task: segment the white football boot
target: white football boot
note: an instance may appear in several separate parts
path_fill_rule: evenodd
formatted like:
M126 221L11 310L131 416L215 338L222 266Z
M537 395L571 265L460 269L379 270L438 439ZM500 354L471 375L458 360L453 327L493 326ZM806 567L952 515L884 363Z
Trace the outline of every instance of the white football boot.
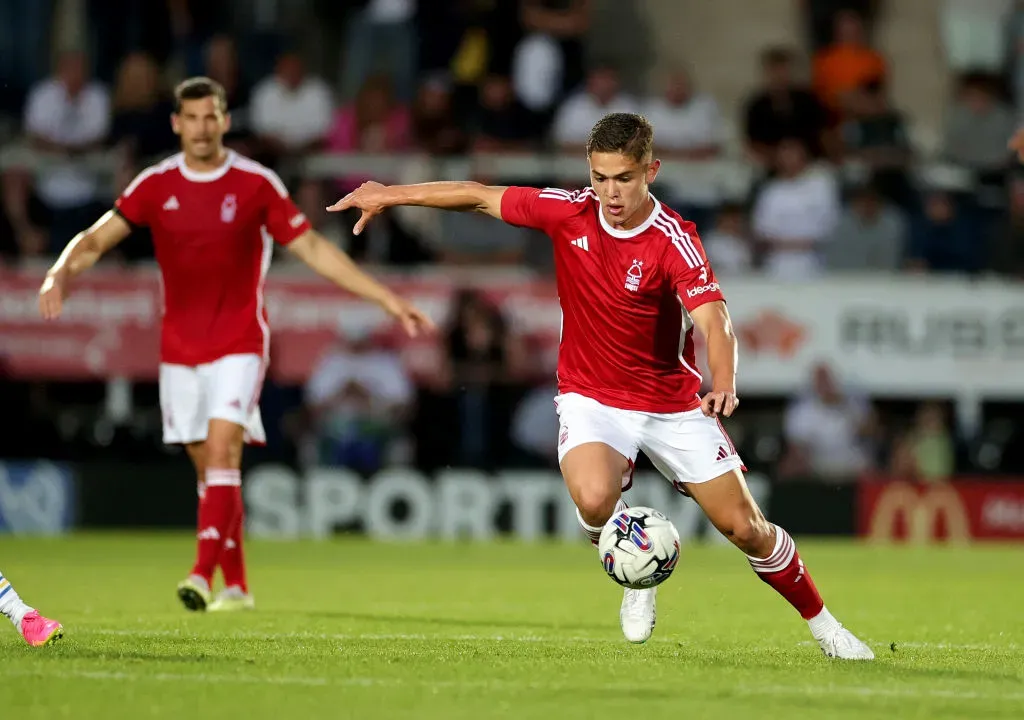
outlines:
M643 643L651 637L656 621L656 599L657 587L648 589L625 589L620 611L620 624L625 638L631 643Z
M241 588L237 586L231 586L221 591L207 607L207 612L235 612L255 609L255 604L253 596L249 593L243 592Z
M875 660L873 651L835 619L824 607L819 616L808 621L813 636L826 657L847 660Z
M191 611L205 611L212 599L209 585L205 578L193 574L177 585L177 594L184 607Z

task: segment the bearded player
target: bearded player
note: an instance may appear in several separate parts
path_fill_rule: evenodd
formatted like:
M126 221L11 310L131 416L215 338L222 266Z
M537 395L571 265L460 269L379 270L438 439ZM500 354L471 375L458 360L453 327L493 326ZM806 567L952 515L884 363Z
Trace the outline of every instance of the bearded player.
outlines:
M139 226L149 226L161 272L164 305L159 380L164 442L184 445L197 473L199 490L197 555L191 574L178 585L178 596L188 610L232 610L252 608L254 602L247 586L242 541L244 523L239 471L244 444L265 442L258 402L268 363L270 337L262 290L276 240L323 277L345 290L378 303L412 335L433 326L428 317L356 267L348 256L317 233L293 203L279 177L267 168L224 148L222 138L231 126L223 87L208 78L191 78L175 88L176 110L171 119L174 132L181 137L182 152L141 172L97 223L73 238L46 276L40 292L40 310L47 319L58 318L72 278L92 265ZM212 576L219 565L226 588L214 599L211 595Z
M544 231L554 242L558 294L563 317L558 367L559 464L582 527L595 545L611 514L626 506L620 494L630 487L635 459L641 450L674 486L697 502L715 526L745 554L754 572L798 610L827 657L873 660L873 652L829 614L787 531L767 521L747 490L741 461L718 418L731 415L737 406L736 383L737 345L720 286L707 260L694 225L658 201L648 190L658 174L659 161L652 157L653 130L639 114L608 114L592 129L587 146L592 186L575 192L552 188L490 187L471 182L444 182L388 187L368 182L328 209L335 211L357 208L363 211L355 232L388 207L407 205L484 213L511 224ZM657 588L625 591L620 613L621 628L628 641L645 642L655 626ZM701 399L692 335L694 326L705 336L714 389Z

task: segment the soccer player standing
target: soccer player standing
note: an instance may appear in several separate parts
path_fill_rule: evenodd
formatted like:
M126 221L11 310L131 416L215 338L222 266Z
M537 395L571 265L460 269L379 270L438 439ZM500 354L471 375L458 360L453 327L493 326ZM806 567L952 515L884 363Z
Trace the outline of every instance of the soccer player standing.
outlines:
M738 403L736 392L737 345L722 292L694 227L648 192L659 170L659 161L652 157L653 129L642 116L617 112L604 117L592 129L587 146L592 187L572 192L557 188L491 187L471 182L442 182L390 187L368 182L329 208L332 212L354 207L363 211L355 232L386 208L407 205L481 212L511 224L543 230L554 242L558 294L563 317L558 366L559 464L569 492L576 505L581 526L595 544L603 526L624 503L620 494L630 486L634 461L641 449L674 486L695 500L717 528L745 553L754 572L788 601L808 623L811 633L827 656L846 659L873 659L873 652L828 612L788 533L765 518L747 490L742 463L718 418L731 415ZM619 618L626 639L644 643L654 630L656 589L625 590ZM692 335L694 326L705 336L714 389L701 399Z
M40 311L48 320L59 316L72 277L84 271L141 225L150 227L164 292L159 386L165 443L184 445L197 471L199 493L197 555L191 574L177 586L180 599L191 610L236 610L254 606L247 586L242 543L244 511L239 481L243 444L265 442L258 402L268 364L270 335L262 290L276 240L319 274L358 296L377 302L412 335L433 326L428 317L358 268L346 254L319 235L295 206L281 180L270 169L224 148L222 138L231 126L223 87L208 78L190 78L175 88L176 108L171 120L183 151L141 172L116 201L115 206L88 229L73 238L48 273L40 291ZM211 595L212 578L218 565L223 572L225 588L214 601Z

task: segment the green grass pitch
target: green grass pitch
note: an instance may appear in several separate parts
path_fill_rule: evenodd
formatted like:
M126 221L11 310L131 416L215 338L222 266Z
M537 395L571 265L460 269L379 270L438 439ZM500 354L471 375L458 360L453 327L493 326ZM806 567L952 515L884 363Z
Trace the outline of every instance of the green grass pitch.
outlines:
M728 548L688 546L673 577L660 589L656 636L642 647L622 641L617 616L621 592L602 572L594 551L584 544L404 545L348 539L319 543L250 542L247 554L258 611L233 616L188 614L177 603L174 587L191 565L192 541L187 535L78 535L60 539L0 539L0 566L26 600L65 623L66 637L52 648L27 649L10 627L0 627L0 717L20 720L66 718L275 718L543 718L591 720L615 715L645 718L1024 718L1024 561L1019 547L901 548L805 541L799 547L832 612L871 645L879 658L873 663L840 663L823 658L797 614L752 574L740 554Z

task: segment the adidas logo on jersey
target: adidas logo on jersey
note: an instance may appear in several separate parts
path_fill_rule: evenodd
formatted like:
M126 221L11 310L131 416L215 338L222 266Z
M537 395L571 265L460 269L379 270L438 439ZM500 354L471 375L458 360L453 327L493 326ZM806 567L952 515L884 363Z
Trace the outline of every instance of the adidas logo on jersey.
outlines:
M716 458L717 461L721 461L729 457L730 453L724 446L720 446Z
M178 210L180 206L176 196L171 195L162 206L164 210Z
M583 236L576 239L571 242L571 245L580 248L585 251L589 252L589 245L587 236Z

